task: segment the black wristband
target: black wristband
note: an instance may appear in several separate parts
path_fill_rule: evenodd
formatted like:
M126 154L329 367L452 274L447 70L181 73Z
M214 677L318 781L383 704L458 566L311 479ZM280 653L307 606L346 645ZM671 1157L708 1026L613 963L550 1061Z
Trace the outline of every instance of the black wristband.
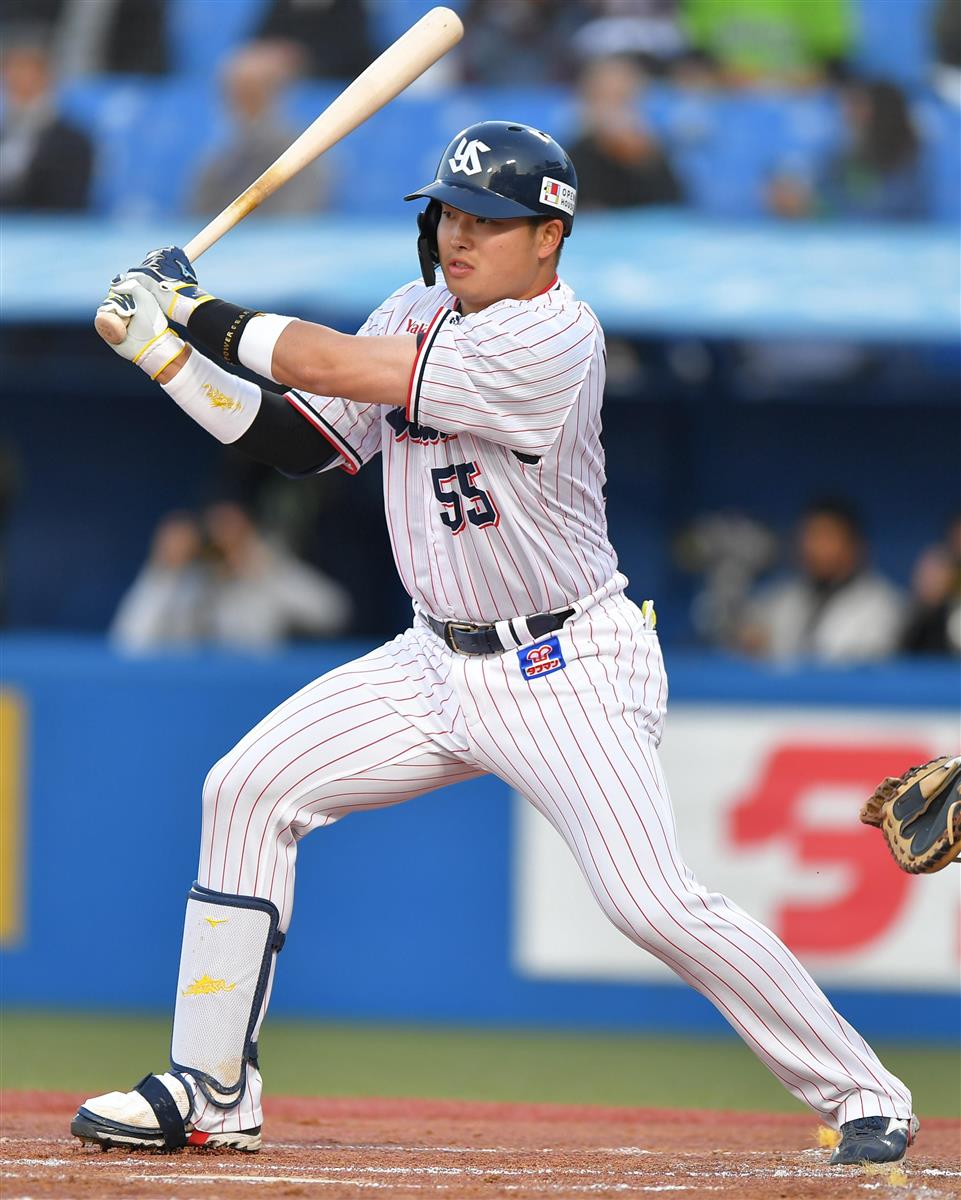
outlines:
M251 318L261 314L256 310L245 309L221 299L213 299L198 306L190 316L187 326L188 332L212 351L222 356L225 361L235 365L239 363L237 355L242 332Z

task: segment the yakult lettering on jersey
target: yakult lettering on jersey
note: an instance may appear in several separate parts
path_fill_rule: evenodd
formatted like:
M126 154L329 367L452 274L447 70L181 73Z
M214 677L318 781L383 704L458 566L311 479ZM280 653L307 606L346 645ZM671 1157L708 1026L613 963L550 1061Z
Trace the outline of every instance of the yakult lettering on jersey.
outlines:
M420 606L438 618L488 622L560 608L596 590L616 572L616 558L608 540L603 505L604 459L600 441L600 411L604 380L604 340L593 312L558 281L549 291L529 301L502 301L475 315L453 313L454 297L444 288L412 283L391 296L361 328L365 336L424 330L402 423L400 410L358 405L339 398L309 397L309 416L341 453L344 470L353 471L380 451L383 456L386 516L397 569L408 592Z
M444 433L432 428L414 423L408 420L403 409L397 408L388 411L385 419L394 431L395 439L399 441L409 438L413 441L424 444L446 441L457 437L457 435Z

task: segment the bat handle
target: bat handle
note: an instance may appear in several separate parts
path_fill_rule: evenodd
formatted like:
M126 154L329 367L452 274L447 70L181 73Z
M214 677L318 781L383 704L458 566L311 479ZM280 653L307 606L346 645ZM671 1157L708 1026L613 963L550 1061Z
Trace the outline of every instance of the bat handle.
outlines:
M127 323L117 314L106 312L98 312L94 322L96 330L102 339L113 345L117 345L123 341L127 332Z

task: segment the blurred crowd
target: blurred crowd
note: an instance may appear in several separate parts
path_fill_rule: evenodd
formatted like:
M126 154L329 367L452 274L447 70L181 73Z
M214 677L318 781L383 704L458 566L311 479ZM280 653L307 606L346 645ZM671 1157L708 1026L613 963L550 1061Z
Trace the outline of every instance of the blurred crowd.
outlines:
M699 587L693 604L692 622L702 642L729 651L781 663L808 661L838 664L877 661L897 655L961 655L961 510L948 521L941 538L922 550L913 567L907 591L899 587L873 566L870 540L858 508L845 498L826 497L813 500L800 516L795 530L785 543L763 523L741 512L710 513L692 523L678 537L674 552L679 565L699 578Z
M664 88L693 107L676 109L686 121L702 99L826 96L835 126L831 153L817 159L777 156L763 181L762 209L772 221L803 222L837 219L921 221L930 215L917 96L896 80L864 72L857 51L867 6L897 5L906 0L448 0L465 21L463 44L430 72L429 88L561 88L572 116L564 137L579 173L579 211L692 206L695 202L670 132L655 114ZM743 511L705 514L677 536L674 562L696 582L691 624L702 645L776 661L859 662L901 654L961 654L961 513L919 553L906 588L884 577L873 564L870 532L849 498L814 499L789 537ZM222 500L195 513L171 513L160 522L143 566L121 601L109 632L117 645L133 652L207 644L265 650L291 639L367 631L360 574L344 583L328 577L291 521L266 521L255 497L251 503ZM177 0L5 0L0 13L0 210L37 213L84 212L96 204L97 130L70 115L62 99L71 85L90 79L164 79L185 71L176 51ZM220 105L218 137L192 169L185 189L171 191L169 208L204 216L219 211L268 165L297 135L285 101L300 83L352 78L429 6L419 0L198 0L204 18L237 30L211 68ZM772 380L847 377L864 366L863 350L833 342L815 346L767 342L744 344L744 376L762 395ZM913 1L928 49L924 88L940 104L961 111L961 0ZM332 203L331 168L321 160L289 182L255 216L314 213ZM638 395L643 367L637 346L611 338L611 381ZM0 452L0 536L16 490L16 471ZM306 523L311 502L300 488L296 521Z
M907 589L897 585L873 565L869 536L856 506L845 498L825 497L812 500L787 538L743 512L711 513L697 519L678 535L675 545L676 564L699 581L690 617L700 645L776 663L858 664L905 655L961 656L961 510L948 521L941 537L918 554ZM292 639L337 636L350 630L354 604L346 588L297 556L285 541L281 526L267 534L249 506L221 500L197 515L181 512L165 515L155 531L147 560L122 599L110 628L111 640L124 651L140 652L213 645L246 650L270 650Z
M353 603L344 587L295 556L282 542L264 535L245 506L230 500L209 505L200 515L182 512L165 515L154 533L148 558L121 602L108 632L117 647L134 652L213 645L242 650L270 650L292 639L326 637L344 634L350 623Z
M571 89L578 115L567 137L581 179L581 209L682 205L689 201L671 151L647 118L647 93L653 81L692 94L802 93L816 88L838 97L836 151L821 161L785 159L771 167L763 201L771 217L798 221L831 216L912 220L928 215L919 126L910 98L895 80L861 77L855 64L861 4L904 4L899 0L457 0L467 30L461 47L434 69L440 86L560 86ZM58 98L59 84L97 75L161 76L178 69L172 44L173 0L5 0L2 17L4 106L0 131L0 206L23 211L82 210L91 203L91 176L98 148L91 134L64 116ZM217 65L227 135L192 177L183 204L192 213L213 213L225 205L288 145L294 133L282 116L283 95L297 80L350 79L358 73L411 18L428 6L381 0L245 0L249 29ZM930 52L928 88L953 106L961 105L961 7L956 0L932 0L924 11ZM318 166L295 179L263 208L263 214L320 212L330 197L324 171ZM238 0L203 0L208 9L228 11Z

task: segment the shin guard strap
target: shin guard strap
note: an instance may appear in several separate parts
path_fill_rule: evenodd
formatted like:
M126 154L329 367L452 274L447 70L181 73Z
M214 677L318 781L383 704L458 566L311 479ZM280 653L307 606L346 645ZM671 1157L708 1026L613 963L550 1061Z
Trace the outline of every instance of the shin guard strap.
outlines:
M173 1097L158 1077L152 1074L145 1077L133 1089L145 1099L153 1111L163 1138L165 1149L176 1149L187 1145L188 1140L184 1120Z

